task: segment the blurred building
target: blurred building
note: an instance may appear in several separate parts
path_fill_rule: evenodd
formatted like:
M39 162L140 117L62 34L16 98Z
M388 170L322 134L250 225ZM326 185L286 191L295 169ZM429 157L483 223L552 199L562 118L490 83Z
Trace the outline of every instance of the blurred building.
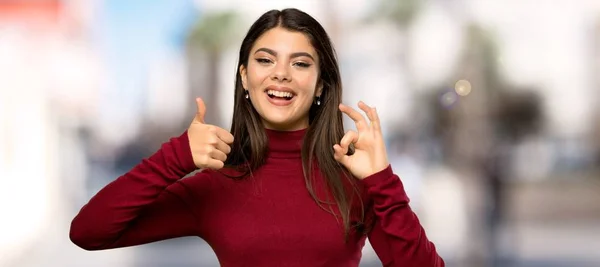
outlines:
M59 1L37 1L33 2L13 1L4 1L0 6L0 177L2 183L0 190L0 212L3 216L0 231L0 265L5 265L24 256L40 235L47 230L48 225L43 223L49 221L55 208L61 204L54 201L58 188L57 180L58 168L56 140L58 134L55 115L50 111L48 99L50 89L48 85L52 82L52 67L44 59L53 56L62 40L60 35L61 27L59 15L63 6Z

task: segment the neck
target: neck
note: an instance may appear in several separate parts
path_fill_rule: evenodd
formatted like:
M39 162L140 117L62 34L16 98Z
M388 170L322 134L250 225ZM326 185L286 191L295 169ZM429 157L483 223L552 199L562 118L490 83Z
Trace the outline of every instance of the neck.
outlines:
M289 132L294 131L305 130L308 128L309 124L308 117L307 117L305 118L304 118L299 121L292 122L285 124L274 124L267 121L263 118L262 121L265 128L266 129L277 131L282 131Z
M269 147L268 157L277 158L301 158L301 150L304 137L307 129L305 128L297 130L278 130L266 128L265 130L268 138L268 149Z

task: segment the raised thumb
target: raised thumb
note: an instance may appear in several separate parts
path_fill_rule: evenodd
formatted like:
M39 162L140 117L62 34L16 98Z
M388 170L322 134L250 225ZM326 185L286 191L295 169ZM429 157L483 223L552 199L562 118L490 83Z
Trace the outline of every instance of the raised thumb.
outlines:
M196 121L201 123L205 123L204 118L206 111L206 107L203 101L199 96L197 99L196 97L197 110L195 118Z

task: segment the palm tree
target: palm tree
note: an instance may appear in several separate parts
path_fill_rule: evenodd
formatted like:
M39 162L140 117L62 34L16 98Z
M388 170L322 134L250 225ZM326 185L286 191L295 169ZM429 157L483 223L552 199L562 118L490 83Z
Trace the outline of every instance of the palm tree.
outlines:
M222 89L219 80L219 72L221 60L223 54L233 42L238 32L236 29L238 25L238 14L232 11L217 12L204 14L193 27L187 41L187 51L189 60L190 88L189 92L190 98L198 96L203 98L208 108L217 107L219 91ZM212 112L207 112L205 119L208 123L215 124L219 124L223 122L218 110ZM189 108L192 115L195 111L195 103ZM205 70L204 75L200 75L200 70Z

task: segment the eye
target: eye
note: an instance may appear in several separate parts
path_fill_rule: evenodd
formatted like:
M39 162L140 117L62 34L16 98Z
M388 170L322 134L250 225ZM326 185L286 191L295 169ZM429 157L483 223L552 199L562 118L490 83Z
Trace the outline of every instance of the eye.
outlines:
M273 62L269 59L267 58L257 58L256 61L260 64L269 64Z
M293 64L295 65L293 66L297 66L301 68L307 68L311 66L311 64L304 62L297 62Z

